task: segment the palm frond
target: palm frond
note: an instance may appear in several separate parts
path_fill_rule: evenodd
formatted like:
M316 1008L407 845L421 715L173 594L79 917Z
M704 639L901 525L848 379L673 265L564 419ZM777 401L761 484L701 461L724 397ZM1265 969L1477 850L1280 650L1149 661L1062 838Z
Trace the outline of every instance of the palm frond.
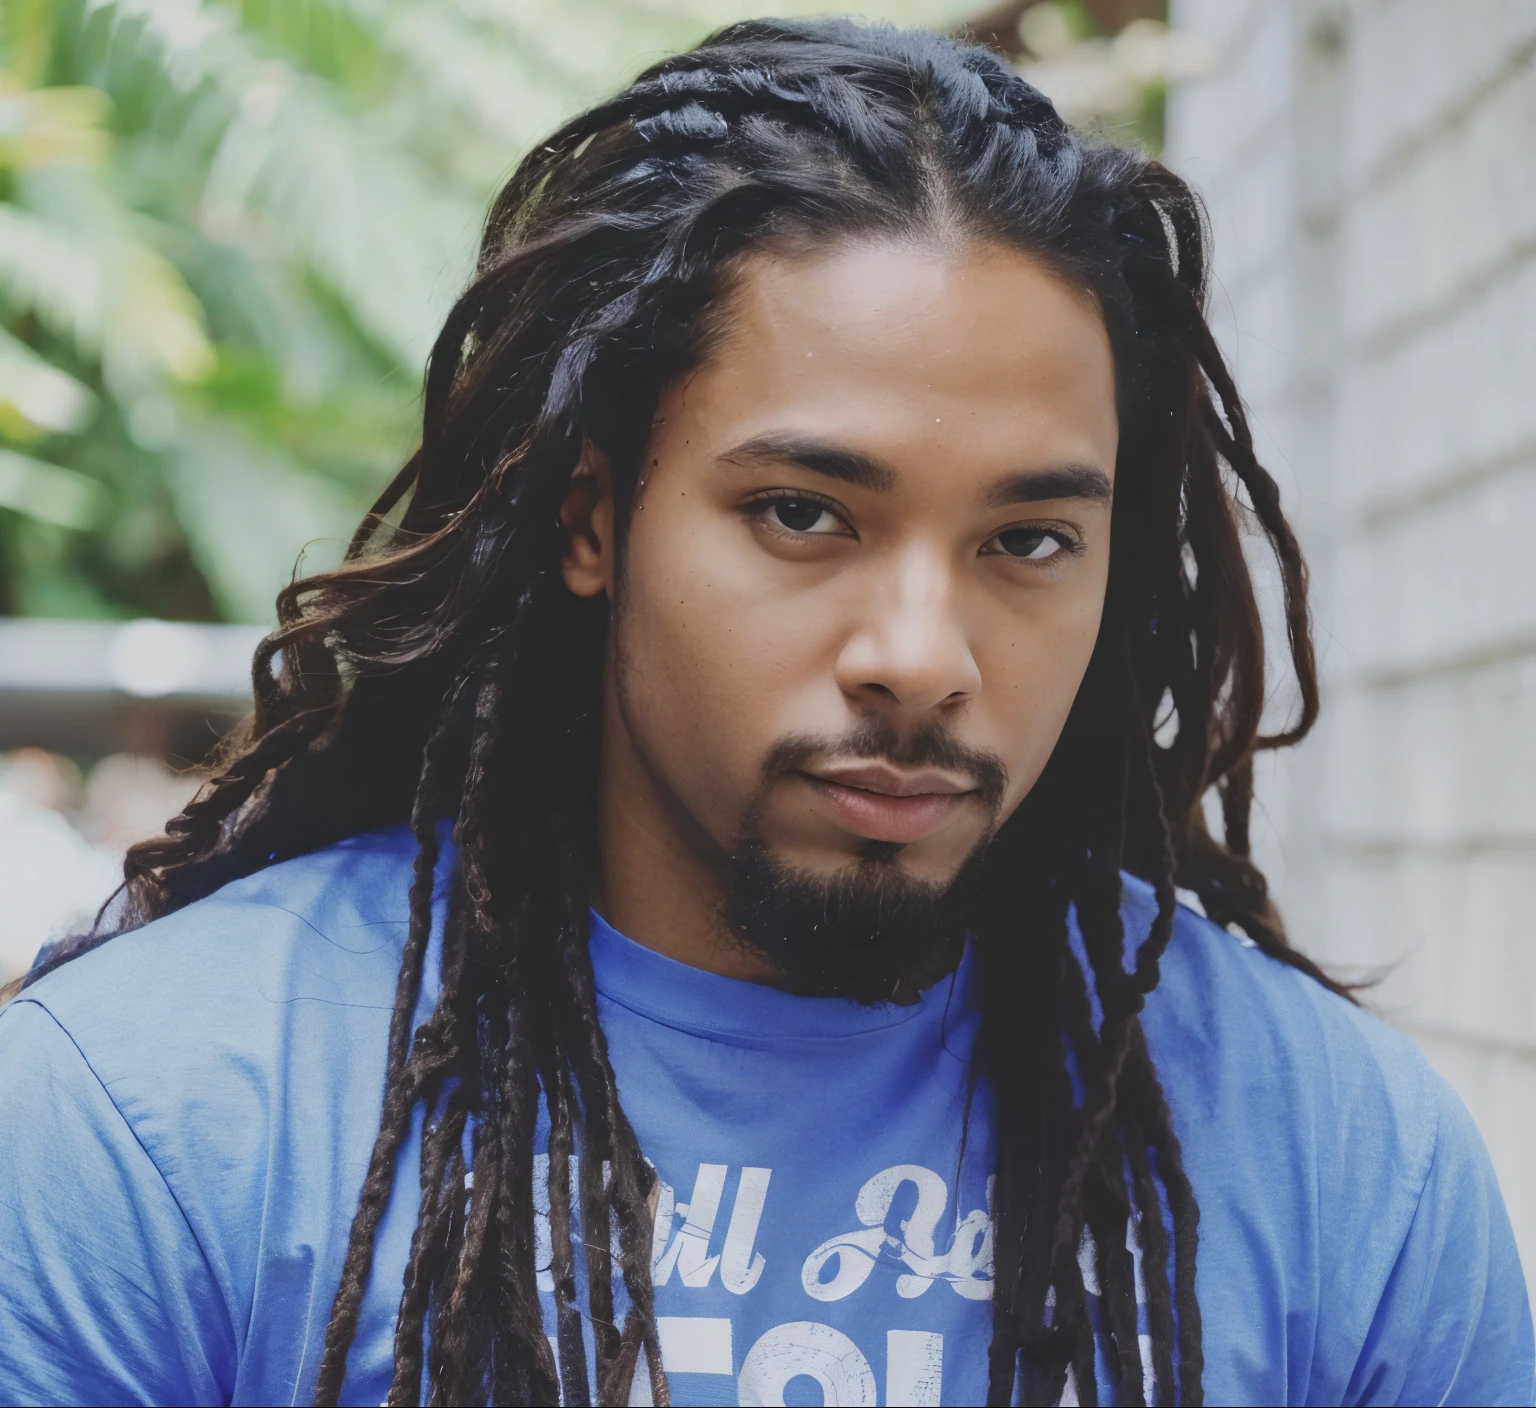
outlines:
M108 43L154 47L168 79L185 95L205 90L224 96L222 115L207 105L202 118L224 121L203 184L198 219L212 235L235 243L244 238L275 240L293 257L302 258L350 307L356 319L408 366L420 365L444 308L467 269L481 214L479 201L437 184L389 144L374 137L340 105L325 83L262 51L240 31L230 11L193 0L103 0L91 8L117 26Z
M100 354L107 298L106 269L89 244L70 231L16 205L0 204L0 296L13 311L30 311L60 336L73 342L82 355L93 358Z
M28 174L18 182L25 205L0 205L0 296L13 311L29 310L88 359L100 359L106 383L124 394L139 394L165 380L190 381L206 373L211 363L211 349L203 329L201 307L172 263L131 233L138 220L86 173L57 168Z
M44 522L71 529L84 529L94 521L100 502L98 485L84 475L13 450L0 449L0 506Z
M0 328L0 430L15 439L29 439L46 432L73 434L83 429L95 408L96 396L76 378L53 365L27 344Z
M9 92L0 82L0 167L19 170L49 166L100 167L107 159L110 143L105 124L112 110L109 97L98 89L80 84Z

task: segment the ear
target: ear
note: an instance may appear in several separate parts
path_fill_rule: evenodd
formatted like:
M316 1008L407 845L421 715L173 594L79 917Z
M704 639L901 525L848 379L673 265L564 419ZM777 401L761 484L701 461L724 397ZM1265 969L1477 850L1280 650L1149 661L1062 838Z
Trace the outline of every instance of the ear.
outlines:
M588 439L584 439L582 454L574 472L559 517L566 541L561 571L567 588L578 597L591 598L611 593L615 561L615 514L609 458Z

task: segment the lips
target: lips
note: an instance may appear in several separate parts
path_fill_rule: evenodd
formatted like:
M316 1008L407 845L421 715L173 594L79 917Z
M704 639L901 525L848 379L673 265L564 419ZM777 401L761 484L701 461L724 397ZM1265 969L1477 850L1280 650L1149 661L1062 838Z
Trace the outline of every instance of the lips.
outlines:
M880 761L855 764L822 766L807 775L819 781L893 797L907 797L923 795L962 795L975 789L972 781L938 769L923 769L905 770Z
M832 767L801 774L843 828L866 839L903 844L919 842L940 828L975 789L969 782L936 770L905 771L879 763L848 767Z

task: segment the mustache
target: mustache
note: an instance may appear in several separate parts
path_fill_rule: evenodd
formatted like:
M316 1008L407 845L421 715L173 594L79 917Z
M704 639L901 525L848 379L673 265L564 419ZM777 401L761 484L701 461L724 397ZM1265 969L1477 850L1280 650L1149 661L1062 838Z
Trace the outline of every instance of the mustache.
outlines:
M995 753L963 744L942 724L932 723L904 733L883 717L869 715L840 736L792 735L779 740L766 753L762 767L764 790L781 778L804 769L816 759L834 756L886 761L898 767L930 766L962 774L971 780L978 797L990 811L996 812L1007 790L1008 769Z

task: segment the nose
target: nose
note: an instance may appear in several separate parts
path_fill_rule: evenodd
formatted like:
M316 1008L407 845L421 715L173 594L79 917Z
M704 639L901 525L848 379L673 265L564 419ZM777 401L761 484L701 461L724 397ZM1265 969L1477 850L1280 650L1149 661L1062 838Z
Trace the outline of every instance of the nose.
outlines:
M922 711L965 702L979 693L982 678L965 630L952 570L939 552L915 548L892 560L888 570L860 584L861 599L858 622L839 654L836 679L844 694L861 705Z

